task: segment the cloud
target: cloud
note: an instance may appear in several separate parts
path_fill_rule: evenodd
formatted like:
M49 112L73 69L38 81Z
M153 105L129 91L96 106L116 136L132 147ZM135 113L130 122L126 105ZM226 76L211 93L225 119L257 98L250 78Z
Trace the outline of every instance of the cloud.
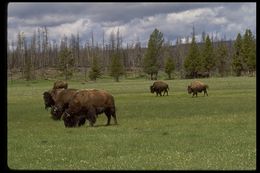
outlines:
M47 26L49 31L49 35L51 39L59 40L64 34L68 36L79 33L82 41L86 40L90 40L92 31L96 41L102 42L103 32L108 40L111 32L115 32L119 29L124 41L127 42L133 42L139 39L143 44L147 43L150 35L155 28L159 29L163 33L166 40L174 40L178 37L184 37L191 34L193 24L195 27L196 35L200 35L204 31L209 34L216 33L225 33L227 37L234 38L238 32L244 32L245 29L250 28L255 34L256 30L256 3L9 3L8 8L8 40L16 40L18 31L24 31L26 36L30 37L38 27Z

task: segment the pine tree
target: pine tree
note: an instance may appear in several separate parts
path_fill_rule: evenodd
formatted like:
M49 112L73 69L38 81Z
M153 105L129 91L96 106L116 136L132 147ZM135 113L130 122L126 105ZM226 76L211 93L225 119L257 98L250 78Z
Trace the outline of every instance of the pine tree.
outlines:
M256 46L254 38L250 29L247 29L243 37L242 44L243 44L242 47L244 70L251 71L249 72L255 71L256 67Z
M94 55L92 64L91 69L91 71L89 73L89 78L92 80L97 81L95 80L101 76L101 69L98 63L99 61L98 62L98 58L99 57L95 56Z
M124 74L123 66L118 53L114 53L112 57L110 69L110 74L113 78L114 76L115 81L118 82L119 82L119 77Z
M210 73L210 72L213 68L215 66L215 62L214 51L212 43L209 37L209 35L207 35L203 49L201 55L202 53L202 62L201 60L202 65L202 69L200 70L205 71L206 71Z
M227 65L228 51L226 44L225 44L222 42L221 41L216 50L217 53L216 54L216 66L221 76L222 77L223 77L227 69Z
M237 76L241 76L242 71L244 70L243 67L243 63L242 46L242 38L240 33L238 33L237 37L234 44L234 51L233 58L232 67Z
M144 56L143 67L144 72L151 76L151 80L156 79L157 79L157 75L159 70L159 65L158 58L161 52L163 43L164 42L163 35L158 29L155 29L150 36L147 50ZM153 75L155 75L155 78L153 78Z
M169 79L171 79L171 74L175 69L175 64L172 57L169 56L166 61L165 68L165 73L167 73Z
M73 74L74 60L72 57L72 52L68 50L69 49L65 47L64 49L59 52L59 68L62 72L63 76L64 74L65 80L68 80Z
M186 71L187 75L193 78L197 77L198 70L199 71L200 71L202 67L201 66L201 61L199 49L195 39L195 35L193 32L192 40L188 54L184 61L184 67Z

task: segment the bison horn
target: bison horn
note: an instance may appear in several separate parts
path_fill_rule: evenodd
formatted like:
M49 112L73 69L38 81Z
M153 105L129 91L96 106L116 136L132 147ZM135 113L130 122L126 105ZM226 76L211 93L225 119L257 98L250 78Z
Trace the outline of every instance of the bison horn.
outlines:
M65 115L67 116L65 117L70 117L71 115L69 113L65 111L64 114Z

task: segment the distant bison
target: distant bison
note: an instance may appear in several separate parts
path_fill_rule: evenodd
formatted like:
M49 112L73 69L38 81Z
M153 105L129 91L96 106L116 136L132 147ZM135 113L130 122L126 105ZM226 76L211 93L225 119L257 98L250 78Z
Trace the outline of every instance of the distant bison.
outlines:
M197 75L198 78L208 78L209 76L209 72L198 72Z
M113 118L116 125L117 123L116 114L116 110L115 106L114 97L109 93L107 91L94 89L88 89L90 90L84 89L86 90L81 90L77 91L69 103L68 108L65 110L63 118L65 127L71 127L80 126L84 124L87 118L87 120L89 120L91 126L93 126L96 121L97 115L103 113L107 116L107 124L105 125L110 125L110 120L112 115Z
M53 89L61 89L62 88L67 89L68 88L68 84L66 82L59 80L55 82L53 86Z
M192 98L195 94L197 98L197 93L200 92L204 91L204 95L205 97L205 93L208 97L207 91L208 85L207 85L200 81L196 80L197 81L193 81L190 85L189 84L187 90L189 94L193 93Z
M166 92L168 96L168 92L169 88L168 84L162 81L155 81L151 87L150 85L150 89L151 93L157 92L156 93L157 97L159 93L160 96L162 96L161 92L163 91L164 92L163 95L164 96Z
M67 89L61 88L63 89L54 89L44 92L43 95L44 100L45 104L45 109L48 109L46 108L51 107L51 112L52 118L56 120L60 119L65 109L67 108L68 104L68 103L77 90L78 89Z

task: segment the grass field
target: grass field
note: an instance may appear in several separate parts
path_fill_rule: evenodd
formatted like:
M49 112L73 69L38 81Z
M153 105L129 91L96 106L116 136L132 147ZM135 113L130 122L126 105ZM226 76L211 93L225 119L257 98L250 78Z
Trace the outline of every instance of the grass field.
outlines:
M7 147L8 151L7 160L10 169L59 170L256 170L256 77L229 77L225 78L200 79L209 85L208 98L199 93L197 98L192 98L186 91L187 85L193 80L166 80L170 87L169 96L158 97L148 92L152 81L140 79L136 80L122 80L116 83L109 79L83 83L75 81L69 81L69 88L94 88L108 90L115 98L119 125L104 126L106 122L106 115L100 115L94 127L90 127L88 123L78 128L65 128L62 121L55 121L50 118L50 112L44 109L42 93L52 87L54 81L35 81L28 83L24 81L18 81L8 82L8 122Z

